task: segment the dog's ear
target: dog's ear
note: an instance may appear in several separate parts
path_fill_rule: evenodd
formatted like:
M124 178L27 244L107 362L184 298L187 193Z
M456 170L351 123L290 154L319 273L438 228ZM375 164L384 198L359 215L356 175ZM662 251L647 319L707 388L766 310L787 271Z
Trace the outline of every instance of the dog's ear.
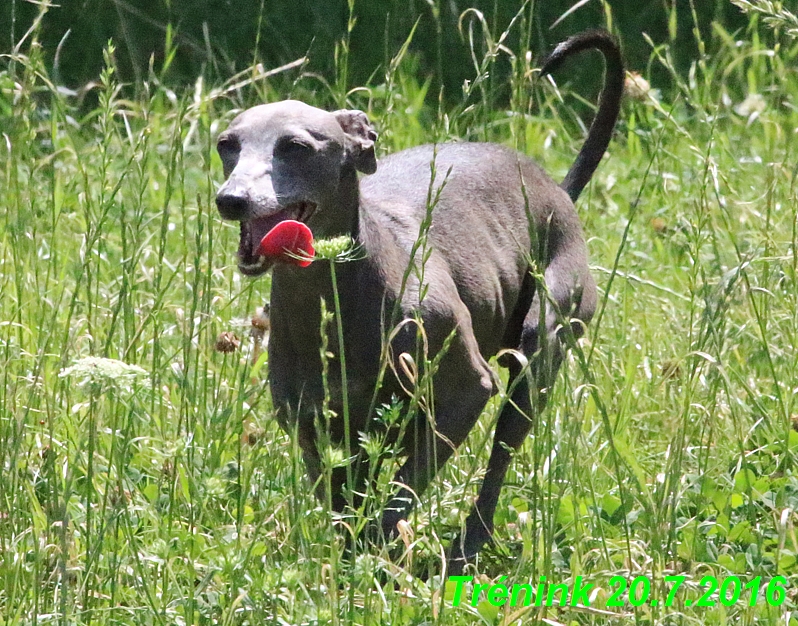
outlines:
M356 169L366 174L373 174L377 167L374 145L377 138L377 134L372 127L365 113L358 110L348 110L344 109L333 112L347 137L347 152Z

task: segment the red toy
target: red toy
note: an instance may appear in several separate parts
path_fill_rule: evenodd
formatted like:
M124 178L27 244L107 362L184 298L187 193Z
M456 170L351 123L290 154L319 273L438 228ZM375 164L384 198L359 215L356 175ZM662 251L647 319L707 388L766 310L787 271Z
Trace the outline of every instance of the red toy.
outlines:
M262 238L257 251L258 255L303 267L309 266L315 254L312 232L306 224L293 220L285 220L280 222L275 226Z

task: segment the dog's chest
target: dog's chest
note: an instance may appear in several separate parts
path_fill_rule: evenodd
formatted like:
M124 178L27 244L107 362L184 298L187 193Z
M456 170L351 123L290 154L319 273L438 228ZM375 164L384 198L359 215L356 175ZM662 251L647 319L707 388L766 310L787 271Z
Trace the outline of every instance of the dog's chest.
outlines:
M324 272L305 271L288 274L275 273L271 297L271 331L269 343L269 380L274 404L283 419L289 422L311 420L326 406L340 416L343 412L345 377L349 410L352 415L365 416L372 402L380 371L382 302L368 294L368 282L354 280L352 273L355 269L337 265L338 305L341 313L340 326L336 314L335 299L330 281L329 267L322 267ZM389 384L380 393L390 400L393 385ZM322 300L328 314L327 320L322 315ZM341 333L343 337L343 365L340 337Z

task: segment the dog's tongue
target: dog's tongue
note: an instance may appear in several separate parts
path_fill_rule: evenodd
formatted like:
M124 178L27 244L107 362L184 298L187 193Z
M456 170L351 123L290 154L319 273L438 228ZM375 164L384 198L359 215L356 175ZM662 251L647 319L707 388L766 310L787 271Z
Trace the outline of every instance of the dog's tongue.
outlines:
M269 231L261 240L257 251L258 255L303 267L309 266L315 254L312 233L308 226L301 222L293 220L285 220L280 222Z

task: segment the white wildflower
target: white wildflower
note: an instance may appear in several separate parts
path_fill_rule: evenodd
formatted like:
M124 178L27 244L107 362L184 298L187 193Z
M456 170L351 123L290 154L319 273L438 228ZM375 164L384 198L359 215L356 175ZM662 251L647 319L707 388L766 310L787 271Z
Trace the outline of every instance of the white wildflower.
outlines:
M128 389L137 383L144 384L149 380L146 370L136 365L128 364L120 360L101 357L85 357L78 360L72 365L58 372L60 378L74 378L78 386L92 385L111 386L121 389Z

